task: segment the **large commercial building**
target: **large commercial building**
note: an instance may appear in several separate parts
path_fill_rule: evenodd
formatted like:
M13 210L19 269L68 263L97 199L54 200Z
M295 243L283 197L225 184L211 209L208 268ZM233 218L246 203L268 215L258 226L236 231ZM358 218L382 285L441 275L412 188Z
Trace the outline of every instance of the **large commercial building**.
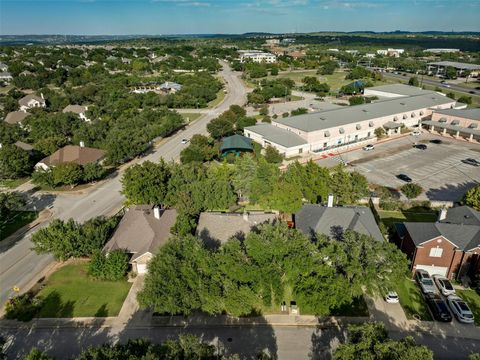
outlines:
M478 77L480 70L480 65L476 64L462 63L458 62L446 61L440 61L438 62L432 62L428 64L428 74L433 75L440 76L444 76L447 67L453 67L457 72L457 77L461 77L466 73L464 72L469 72L471 77Z
M433 113L431 119L423 121L421 124L433 133L438 133L444 136L451 136L457 138L463 138L470 141L477 140L475 141L480 141L480 109L447 109L443 110L438 110Z
M380 128L385 129L387 135L400 132L401 127L418 127L422 121L430 117L435 109L450 109L455 107L456 101L436 92L424 90L400 84L381 86L367 89L368 96L375 94L379 99L373 103L361 105L344 107L285 118L273 120L271 124L261 124L244 128L244 135L264 146L272 146L287 157L291 157L309 153L328 153L335 149L342 150L362 146L376 141L375 129Z
M253 61L251 62L262 63L262 62L269 63L274 63L278 60L277 59L276 55L269 53L256 50L242 50L238 51L240 55L240 62Z

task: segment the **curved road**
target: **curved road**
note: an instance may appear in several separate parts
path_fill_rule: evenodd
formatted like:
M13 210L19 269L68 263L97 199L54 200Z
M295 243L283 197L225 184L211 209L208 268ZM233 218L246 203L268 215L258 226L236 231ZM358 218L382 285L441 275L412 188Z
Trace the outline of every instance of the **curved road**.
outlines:
M42 276L45 270L54 264L54 259L50 254L39 255L31 250L32 244L30 240L31 233L39 229L35 229L29 232L12 247L0 254L0 308L12 293L13 286L19 287L21 291L25 290ZM72 218L77 221L82 222L99 215L108 215L120 209L125 199L121 193L121 184L120 180L125 167L116 176L102 183L99 187L85 195L58 195L53 202L53 218L67 219ZM227 91L224 101L215 108L207 111L198 119L183 130L164 140L162 144L154 150L155 151L137 162L152 161L158 161L161 157L167 161L178 160L181 150L187 146L181 143L181 139L190 138L196 134L207 134L206 126L209 122L234 104L243 105L246 101L246 91L239 77L241 73L232 71L227 63L221 62L223 69L220 73L224 80Z

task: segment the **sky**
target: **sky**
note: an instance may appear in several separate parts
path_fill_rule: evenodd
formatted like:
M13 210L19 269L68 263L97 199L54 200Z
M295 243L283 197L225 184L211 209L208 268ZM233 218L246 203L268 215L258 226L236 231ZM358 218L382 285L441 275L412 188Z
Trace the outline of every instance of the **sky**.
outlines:
M235 34L249 32L270 32L274 33L328 31L392 31L396 30L417 31L437 30L444 31L480 31L480 0L351 0L347 1L335 0L0 0L0 35L39 34L118 35L143 34L154 35L177 34Z

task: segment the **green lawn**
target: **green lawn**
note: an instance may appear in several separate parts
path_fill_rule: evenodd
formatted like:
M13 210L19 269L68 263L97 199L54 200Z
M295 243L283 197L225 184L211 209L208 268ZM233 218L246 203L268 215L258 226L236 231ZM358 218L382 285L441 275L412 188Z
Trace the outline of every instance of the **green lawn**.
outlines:
M380 220L388 227L392 226L395 222L435 222L437 219L437 213L434 211L424 211L426 212L410 211L406 210L402 211L391 211L379 210L378 215L380 216Z
M476 291L469 289L471 290L456 290L456 293L464 300L465 300L472 311L474 315L475 319L475 324L480 327L480 296Z
M116 281L118 282L94 280L87 275L88 263L81 263L64 266L49 277L45 287L36 295L44 299L44 303L37 316L42 318L49 317L88 317L95 316L102 317L119 315L118 314L130 288L131 284L126 281Z
M224 89L220 89L217 94L217 98L209 102L207 107L209 108L213 108L219 105L224 99L226 95Z
M188 119L189 122L195 121L197 119L203 114L200 113L181 113L181 116L186 120Z
M422 320L430 321L432 319L422 295L419 287L412 279L405 278L405 280L397 285L395 290L399 297L401 306L402 306L408 319L413 319L415 314L417 316Z
M13 189L28 181L29 180L28 176L27 178L13 179L8 179L0 180L0 187L6 187L12 189Z
M38 212L30 211L13 211L9 217L6 221L0 220L0 241L6 238L12 234L19 229L33 221L38 217Z

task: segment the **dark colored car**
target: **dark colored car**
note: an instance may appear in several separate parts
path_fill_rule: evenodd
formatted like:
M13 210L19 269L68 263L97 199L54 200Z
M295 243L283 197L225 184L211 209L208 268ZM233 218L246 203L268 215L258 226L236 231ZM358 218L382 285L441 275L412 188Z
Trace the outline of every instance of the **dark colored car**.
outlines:
M480 166L480 162L472 158L468 158L460 161L464 162L463 163L474 166Z
M414 147L421 150L425 150L427 149L427 145L423 144L415 144Z
M431 142L429 143L438 144L442 144L442 140L440 139L433 139L429 141Z
M426 300L427 304L435 320L443 322L451 322L453 318L444 299L440 295L436 294L426 294Z
M475 91L472 90L468 92L471 94L475 94Z
M408 175L404 174L401 174L397 175L397 178L401 180L410 183L408 182L412 182L412 180Z

